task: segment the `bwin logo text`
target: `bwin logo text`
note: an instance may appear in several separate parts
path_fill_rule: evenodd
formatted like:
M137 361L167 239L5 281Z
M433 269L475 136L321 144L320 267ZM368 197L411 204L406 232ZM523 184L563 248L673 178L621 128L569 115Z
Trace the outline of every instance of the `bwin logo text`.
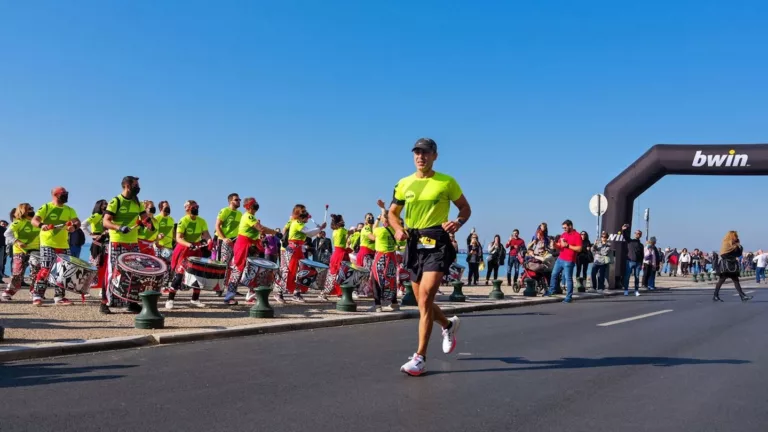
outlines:
M722 154L718 155L706 155L701 151L697 151L694 157L692 165L694 167L700 167L704 166L713 167L743 167L747 166L748 159L748 155L744 154L736 154L735 150L731 149L727 155Z

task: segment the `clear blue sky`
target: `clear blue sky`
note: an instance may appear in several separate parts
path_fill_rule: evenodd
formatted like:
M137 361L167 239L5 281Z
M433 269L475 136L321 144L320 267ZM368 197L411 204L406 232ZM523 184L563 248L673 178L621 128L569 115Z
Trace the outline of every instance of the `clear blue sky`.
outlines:
M654 143L768 143L768 33L765 28L768 3L757 1L538 2L364 1L250 1L56 1L22 2L0 1L0 143L2 167L0 210L28 200L37 206L48 200L51 186L62 184L71 190L71 202L84 217L96 199L116 196L122 175L141 176L144 199L170 200L178 219L184 199L197 199L211 224L230 191L259 198L265 225L282 226L293 204L304 202L319 221L325 202L351 222L374 210L377 197L389 201L395 181L413 171L409 147L420 136L432 136L441 148L437 168L457 177L474 209L471 222L487 240L497 231L505 237L517 226L527 238L543 219L555 227L565 218L573 219L578 229L595 230L595 220L588 211L588 199ZM768 197L765 178L667 177L638 199L640 208L652 207L652 231L663 245L715 248L727 229L739 229L748 248L768 247L762 236ZM731 205L716 204L726 196Z

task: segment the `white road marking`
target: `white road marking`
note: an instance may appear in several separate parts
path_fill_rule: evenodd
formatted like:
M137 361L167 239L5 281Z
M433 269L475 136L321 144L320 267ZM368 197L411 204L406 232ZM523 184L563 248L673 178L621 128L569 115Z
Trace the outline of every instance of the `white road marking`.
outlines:
M469 353L458 353L458 355L465 356L469 356L473 354Z
M663 310L646 314L640 315L619 320L599 324L596 326L609 326L623 323L650 317L670 312L674 311L670 309L671 310Z
M750 294L756 292L753 290L749 291L745 291L744 294ZM733 294L733 296L740 296L738 295L740 294L737 293Z

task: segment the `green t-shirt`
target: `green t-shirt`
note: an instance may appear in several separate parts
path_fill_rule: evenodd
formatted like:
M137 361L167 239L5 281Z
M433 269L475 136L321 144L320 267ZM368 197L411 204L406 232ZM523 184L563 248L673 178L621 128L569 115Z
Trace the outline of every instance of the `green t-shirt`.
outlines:
M182 236L185 241L192 243L196 243L200 242L203 232L208 231L207 223L203 218L198 216L194 220L188 215L186 215L180 219L177 228L178 232L183 234Z
M396 243L394 237L394 231L390 228L378 227L374 229L373 235L375 236L375 251L385 253L390 252L394 252L396 248Z
M373 229L370 225L365 225L362 230L360 234L360 246L365 247L373 251L375 247L375 241L370 239L368 236L373 234Z
M394 201L405 206L405 224L410 228L422 229L441 225L447 222L451 203L462 196L462 191L455 179L448 175L436 172L432 178L417 178L415 174L401 179L395 187L394 194Z
M253 226L258 223L259 223L259 219L256 218L256 216L246 212L242 217L239 223L239 234L253 240L258 240L261 236L261 232Z
M346 243L348 235L346 228L342 227L334 230L332 236L333 246L336 248L346 248Z
M77 219L77 215L74 209L66 205L58 207L52 202L40 207L37 211L35 216L39 217L42 221L42 225L56 225L63 224L72 220ZM66 228L62 227L40 232L40 245L43 246L58 249L69 249L68 232Z
M104 232L103 221L103 215L98 213L94 213L85 222L89 225L91 234L100 234Z
M170 216L161 216L156 219L156 226L158 235L163 233L164 237L156 242L161 247L169 249L173 247L173 239L174 219Z
M297 220L293 220L290 224L289 231L289 240L305 241L307 236L302 231L306 224L301 222Z
M158 221L154 216L151 217L154 227L154 232L147 227L141 226L138 229L138 238L142 240L154 242L159 234L158 227Z
M29 253L30 251L39 250L40 246L40 234L41 230L33 225L30 220L22 219L17 219L11 224L9 229L13 232L15 238L26 245L23 249L14 241L13 248L13 253L16 254Z
M233 210L228 207L224 207L218 214L217 218L221 223L221 231L227 239L235 238L238 234L242 216L243 216L241 212L237 210Z
M139 231L135 226L141 213L145 212L143 208L136 200L124 198L121 194L110 200L105 213L112 215L112 222L118 226L126 226L133 229L128 233L124 234L116 230L109 230L110 240L113 243L138 244L138 235Z

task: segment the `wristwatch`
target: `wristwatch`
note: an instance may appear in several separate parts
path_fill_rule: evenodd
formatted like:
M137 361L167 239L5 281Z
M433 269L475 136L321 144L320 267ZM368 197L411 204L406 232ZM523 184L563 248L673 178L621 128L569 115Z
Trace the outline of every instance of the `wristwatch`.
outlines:
M460 226L462 226L467 222L461 218L457 218L456 221Z

